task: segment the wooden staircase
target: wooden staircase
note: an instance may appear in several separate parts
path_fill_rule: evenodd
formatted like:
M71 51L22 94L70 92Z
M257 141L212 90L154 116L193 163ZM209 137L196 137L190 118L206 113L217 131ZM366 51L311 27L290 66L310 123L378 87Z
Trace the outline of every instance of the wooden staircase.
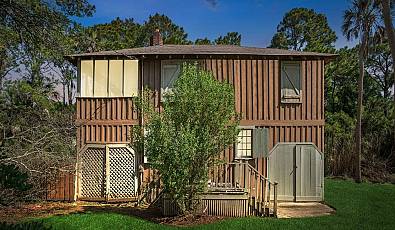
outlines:
M248 214L258 216L277 216L277 183L270 181L259 172L252 166L245 162L231 162L229 163L223 163L212 166L209 169L209 180L207 192L209 194L227 195L236 194L245 194L248 198Z
M207 190L201 195L201 208L202 212L209 215L228 216L238 217L249 216L277 216L277 183L270 181L249 164L245 162L230 162L217 164L209 167L208 182ZM160 182L160 177L158 177L147 184L140 184L139 200L139 204L145 201L152 205L160 200L161 212L166 216L176 215L178 210L174 203L162 196ZM141 181L143 181L143 176L142 171L140 173Z

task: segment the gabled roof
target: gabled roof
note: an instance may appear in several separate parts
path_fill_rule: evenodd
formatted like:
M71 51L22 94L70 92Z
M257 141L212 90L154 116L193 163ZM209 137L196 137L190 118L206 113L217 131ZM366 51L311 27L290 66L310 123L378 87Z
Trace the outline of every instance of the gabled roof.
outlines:
M78 57L87 57L110 56L136 56L134 57L152 55L240 55L263 56L270 56L315 57L324 57L328 58L338 56L334 54L311 52L306 52L290 50L286 50L273 48L266 48L250 47L230 45L164 45L162 46L152 46L118 50L110 51L104 51L69 55L65 56L71 59Z

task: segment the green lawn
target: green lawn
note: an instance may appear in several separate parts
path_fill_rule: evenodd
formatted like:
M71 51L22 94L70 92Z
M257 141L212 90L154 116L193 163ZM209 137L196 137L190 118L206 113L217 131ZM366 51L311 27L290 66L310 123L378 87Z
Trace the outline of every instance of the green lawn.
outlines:
M192 227L189 229L249 229L314 229L395 229L395 185L389 184L375 184L367 183L357 184L349 181L326 179L325 183L325 196L326 202L337 209L337 214L323 217L294 219L284 219L262 218L255 217L231 219L211 224ZM51 226L55 229L175 229L172 227L156 224L139 218L112 213L87 213L85 214L75 214L64 216L56 216L43 219L45 225Z

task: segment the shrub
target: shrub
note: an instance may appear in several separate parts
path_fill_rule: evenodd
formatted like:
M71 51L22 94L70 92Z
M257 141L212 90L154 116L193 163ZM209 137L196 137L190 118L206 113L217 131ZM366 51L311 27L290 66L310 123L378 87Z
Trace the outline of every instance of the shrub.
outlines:
M176 80L174 89L164 95L163 102L163 110L160 112L156 110L152 102L152 91L145 90L142 98L138 99L137 103L144 120L144 125L133 129L133 146L140 152L144 150L152 168L156 169L160 172L165 194L176 203L182 213L193 211L196 207L199 195L207 187L208 171L208 166L214 164L218 158L220 152L236 141L238 132L239 118L234 106L234 95L232 86L215 80L211 73L198 69L197 65L184 64L181 76Z

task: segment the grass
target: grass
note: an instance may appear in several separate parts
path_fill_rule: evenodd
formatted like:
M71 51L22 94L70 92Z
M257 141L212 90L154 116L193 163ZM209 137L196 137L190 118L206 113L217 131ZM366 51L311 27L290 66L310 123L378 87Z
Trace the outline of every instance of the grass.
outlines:
M341 180L326 179L325 183L325 198L326 202L338 210L335 215L321 217L292 219L279 219L254 217L230 219L210 224L192 227L187 229L249 229L302 229L300 228L310 229L395 229L395 185L389 184L375 184L367 183L357 184L351 181ZM41 219L45 226L51 226L55 229L176 229L173 227L156 224L136 217L123 215L114 213L85 213L81 214L74 214L63 216L55 216Z

